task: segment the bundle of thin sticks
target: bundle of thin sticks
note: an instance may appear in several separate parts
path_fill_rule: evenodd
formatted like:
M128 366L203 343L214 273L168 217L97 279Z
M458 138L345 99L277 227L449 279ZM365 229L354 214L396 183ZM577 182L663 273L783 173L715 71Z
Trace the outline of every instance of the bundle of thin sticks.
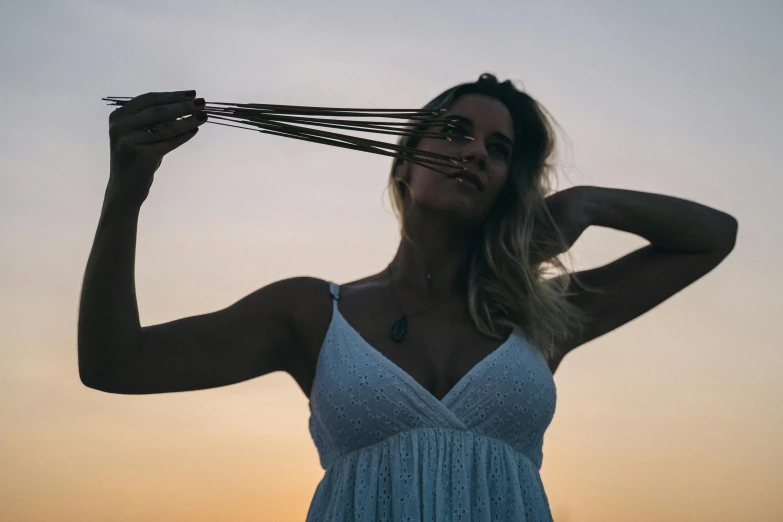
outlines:
M302 126L328 127L365 132L450 140L455 136L472 139L468 136L427 131L432 126L454 127L455 122L443 114L447 110L399 109L360 109L212 102L207 102L202 110L209 115L208 123L233 127L302 140L400 158L450 176L467 169L462 164L464 160L446 155L354 136L310 128ZM101 100L113 102L107 105L125 105L131 97L108 97ZM368 121L344 118L367 118L405 119L407 122L391 121ZM434 167L445 167L453 170L449 172L440 170ZM240 125L217 122L213 120L229 121Z

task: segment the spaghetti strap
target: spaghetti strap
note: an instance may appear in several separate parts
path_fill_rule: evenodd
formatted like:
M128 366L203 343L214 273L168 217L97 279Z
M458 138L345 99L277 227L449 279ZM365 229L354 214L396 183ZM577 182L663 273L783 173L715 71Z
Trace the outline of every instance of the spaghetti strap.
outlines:
M340 290L339 286L335 283L329 281L329 285L330 293L334 301L339 301L341 298L339 294L339 290Z

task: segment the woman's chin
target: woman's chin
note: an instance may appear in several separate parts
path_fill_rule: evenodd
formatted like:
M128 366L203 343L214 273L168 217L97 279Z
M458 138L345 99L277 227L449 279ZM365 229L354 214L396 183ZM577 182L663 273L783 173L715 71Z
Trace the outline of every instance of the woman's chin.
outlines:
M481 208L476 201L471 201L471 199L462 197L451 197L441 199L428 208L434 213L437 213L440 217L458 222L465 225L477 225L481 223L486 215L485 209Z

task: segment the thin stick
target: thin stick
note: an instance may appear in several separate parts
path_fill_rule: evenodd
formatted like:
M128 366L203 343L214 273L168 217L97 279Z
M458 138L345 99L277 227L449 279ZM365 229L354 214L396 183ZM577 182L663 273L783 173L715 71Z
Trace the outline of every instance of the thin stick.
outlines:
M247 119L260 118L279 118L288 117L303 120L346 123L366 125L403 126L420 126L420 123L410 122L378 122L359 120L326 120L315 118L307 118L300 116L284 116L285 113L262 112L264 113L252 112ZM245 114L245 112L239 109L228 109L207 107L204 112L224 114ZM439 122L446 121L448 126L453 126L452 123L457 121L456 119L450 120L437 119L435 120L424 120L427 121Z
M434 139L446 139L451 141L451 137L440 133L431 133L419 131L402 129L389 129L374 122L364 122L352 120L359 125L349 125L345 122L337 120L326 120L306 118L301 118L293 116L279 116L267 117L255 116L250 119L240 119L240 121L250 123L254 121L287 121L297 123L350 130L354 130L364 132L378 133L394 135L428 137ZM211 115L224 113L215 113L211 111L204 111ZM446 123L447 126L454 127L451 123Z
M333 140L340 140L349 144L362 150L374 151L379 148L389 148L398 150L404 153L404 156L410 156L414 155L425 156L430 156L434 159L427 159L423 157L419 160L430 162L436 165L458 168L454 165L459 165L459 161L449 156L411 148L402 147L395 144L390 144L383 142L376 142L350 136L328 133L320 133L314 132L310 129L300 128L282 124L274 124L268 123L257 125L263 128L316 139L314 135L321 134L321 139L323 143L333 143ZM250 130L257 130L244 127L234 127ZM352 139L360 143L351 143ZM434 161L438 159L443 161Z
M296 106L251 104L231 104L219 102L209 102L204 106L215 105L228 105L242 107L242 109L233 109L239 111L247 111L262 110L266 112L271 112L285 114L318 115L351 116L368 116L372 115L377 117L418 119L425 114L430 116L420 118L423 120L429 120L435 115L440 114L435 110L399 109L349 109ZM114 102L118 105L124 105L131 98L124 100L117 100L106 98L102 99ZM361 114L365 112L387 112L392 111L394 113L386 114ZM440 109L441 113L447 109Z
M359 111L364 112L406 112L438 114L438 112L444 112L448 109L442 109L438 110L432 109L387 109L377 108L367 109L345 108L319 107L288 105L251 104L217 102L208 102L214 105L227 105L245 107L261 108L280 109L287 109L322 110L334 112L350 111L351 112ZM129 100L133 97L118 97L110 96L103 99L112 98Z
M420 165L447 176L452 176L454 173L440 171L432 167L433 164L419 159L412 159L410 155L393 153L377 150L370 150L361 146L342 143L335 143L324 139L294 135L287 133L269 130L251 129L212 121L208 121L208 123L238 128L245 130L255 130L258 132L319 143L368 152L383 155L395 157L403 159L412 163ZM453 165L441 164L435 164L439 166L445 166L460 170L466 170L466 167L458 167Z
M371 113L310 110L269 110L247 109L235 108L230 110L240 113L265 114L284 114L306 116L327 116L344 117L348 116L367 117L402 118L407 120L427 122L425 121L433 121L434 113L427 115L404 113L375 114ZM206 104L207 108L212 104Z
M346 135L313 129L306 128L293 125L283 124L276 124L272 127L279 127L284 129L293 131L304 132L329 138L341 139L345 141L354 141L358 144L366 144L378 147L388 148L405 151L406 150L415 150L418 154L427 155L444 159L457 163L458 160L449 156L428 151L424 151L398 145ZM260 126L264 125L268 126L271 124L265 124L258 122L246 122L247 125ZM220 119L225 119L218 116L213 117Z

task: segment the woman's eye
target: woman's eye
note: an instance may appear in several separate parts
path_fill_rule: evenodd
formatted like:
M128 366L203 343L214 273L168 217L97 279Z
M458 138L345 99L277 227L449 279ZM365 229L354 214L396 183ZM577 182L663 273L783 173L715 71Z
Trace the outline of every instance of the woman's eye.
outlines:
M450 124L452 125L448 125L444 126L443 132L449 132L449 133L453 130L462 129L462 126L458 124Z
M510 155L508 150L506 147L499 144L493 144L497 151L498 150L504 157L508 157Z
M450 133L453 131L460 131L460 135L463 136L468 135L464 128L460 123L454 123L450 125L445 125L441 132L446 133ZM508 148L498 143L494 143L490 146L493 147L505 158L510 157L510 152Z

